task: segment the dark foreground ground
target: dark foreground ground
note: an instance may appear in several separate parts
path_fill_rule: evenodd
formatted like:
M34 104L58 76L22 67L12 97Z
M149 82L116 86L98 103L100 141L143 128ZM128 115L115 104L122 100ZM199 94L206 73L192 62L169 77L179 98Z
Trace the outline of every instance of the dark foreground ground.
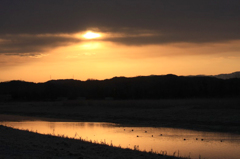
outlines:
M43 117L62 120L105 122L112 122L122 124L125 126L142 126L165 127L188 128L186 129L236 133L240 134L240 99L194 99L164 100L120 100L122 101L114 100L78 100L70 101L48 102L22 102L4 103L0 104L0 114L7 114L28 116L35 117Z
M70 159L178 159L175 157L171 157L163 156L158 154L136 151L128 149L123 149L116 147L112 147L104 145L95 144L83 141L77 140L58 137L54 137L49 135L42 135L26 131L22 131L2 126L0 126L0 159L29 159L27 158L35 159L47 159L58 158L65 159L63 158Z

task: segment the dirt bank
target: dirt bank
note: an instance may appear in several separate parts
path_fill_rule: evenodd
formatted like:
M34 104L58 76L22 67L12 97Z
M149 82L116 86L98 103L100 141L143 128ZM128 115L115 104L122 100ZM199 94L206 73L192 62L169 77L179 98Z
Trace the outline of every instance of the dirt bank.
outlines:
M115 147L112 147L104 145L95 144L83 141L64 138L56 137L48 135L42 135L26 131L22 131L2 126L0 126L0 158L6 159L37 158L41 159L48 158L59 158L82 159L121 159L125 158L130 159L168 159L172 158L173 159L177 158L173 157L164 156L152 153L142 152L132 150L128 149L123 149Z

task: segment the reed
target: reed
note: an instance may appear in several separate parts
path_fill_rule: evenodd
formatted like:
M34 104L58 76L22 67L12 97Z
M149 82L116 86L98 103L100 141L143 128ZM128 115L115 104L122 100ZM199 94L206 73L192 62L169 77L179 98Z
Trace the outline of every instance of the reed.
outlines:
M67 136L69 135L59 134L55 134L55 132L51 132L53 133L44 134L44 135L51 136L56 136L62 138L68 139L79 140L83 142L86 142L94 144L110 146L110 147L114 147L124 149L131 149L137 151L148 152L144 149L145 150L140 150L139 145L134 145L133 148L125 148L121 146L123 145L113 145L112 140L108 143L107 144L106 139L100 140L102 141L88 139L88 137L84 138L83 138L76 132L74 136L72 137ZM162 155L160 156L167 156L167 151L162 151L162 150L159 152L152 149L147 153ZM26 129L25 131L29 132L38 133L37 131L33 131L33 130ZM183 158L190 159L190 152L188 157L182 157ZM172 156L176 156L177 151L175 151ZM68 144L64 143L62 143L66 146L70 146ZM178 157L181 157L179 154L179 149L178 152ZM199 159L201 159L201 157L199 154Z
M140 151L139 150L139 145L134 145L134 150Z

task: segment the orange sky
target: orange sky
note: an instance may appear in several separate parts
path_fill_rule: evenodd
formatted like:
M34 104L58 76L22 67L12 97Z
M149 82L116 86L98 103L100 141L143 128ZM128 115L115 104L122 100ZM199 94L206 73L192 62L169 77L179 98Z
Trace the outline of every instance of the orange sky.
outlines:
M235 1L213 0L209 1L197 0L194 1L190 0L183 1L175 0L168 1L162 0L113 0L115 1L97 0L82 1L76 0L40 0L21 1L17 0L2 0L0 6L0 81L20 80L36 82L44 82L53 79L75 79L79 80L96 79L105 79L117 76L124 76L128 77L154 75L174 74L179 75L214 75L224 73L231 73L240 70L240 23L239 19L240 15L240 1Z
M28 55L23 56L15 55L1 55L1 63L4 63L4 67L0 67L0 81L19 80L38 82L44 82L53 79L71 79L86 80L90 78L97 79L102 79L111 78L117 76L123 76L130 77L142 75L159 75L172 73L178 75L200 75L198 74L213 75L223 73L229 73L240 70L240 58L238 54L239 41L234 41L226 43L191 44L189 43L179 43L160 45L131 46L110 42L104 41L104 33L101 37L97 37L90 40L82 37L86 32L77 35L82 39L81 42L67 45L67 46L57 47L53 49L46 49L46 51L37 55L32 56ZM76 35L68 35L71 36L76 36Z

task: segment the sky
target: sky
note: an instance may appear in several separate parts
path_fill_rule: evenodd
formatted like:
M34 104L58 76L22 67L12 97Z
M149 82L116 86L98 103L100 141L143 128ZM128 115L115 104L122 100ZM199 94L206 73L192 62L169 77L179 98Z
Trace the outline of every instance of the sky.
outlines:
M0 81L21 80L33 82L44 82L55 79L72 79L83 80L92 79L107 79L118 76L132 77L139 76L172 74L181 75L214 75L222 73L231 73L240 70L240 0L234 0L114 0L0 0Z

